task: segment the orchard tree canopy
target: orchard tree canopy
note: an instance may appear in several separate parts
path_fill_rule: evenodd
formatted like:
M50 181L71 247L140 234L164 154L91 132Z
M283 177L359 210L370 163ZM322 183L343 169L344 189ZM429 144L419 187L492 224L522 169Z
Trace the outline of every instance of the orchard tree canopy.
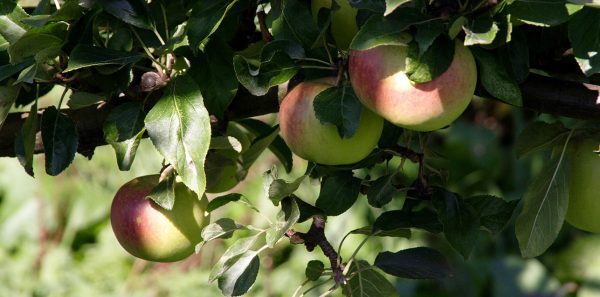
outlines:
M34 156L42 153L47 175L56 176L69 167L78 152L92 161L96 146L111 145L120 170L130 170L141 140L148 137L162 157L163 171L154 185L141 191L164 212L177 210L181 190L201 200L210 192L210 202L202 206L207 213L225 207L245 207L260 214L251 198L229 190L246 178L251 167L263 153L273 154L287 173L293 169L295 155L309 161L305 173L292 181L279 178L275 169L268 172L267 196L280 210L265 229L246 225L233 218L212 216L212 222L201 230L202 241L193 243L198 253L208 241L227 239L242 229L252 234L233 243L213 268L210 278L226 296L240 296L250 291L260 270L260 254L283 240L325 254L329 262L306 261L306 283L325 284L347 296L398 296L387 276L416 279L450 278L453 273L444 253L427 246L381 252L366 260L355 257L362 243L352 255L342 255L337 245L326 238L327 223L357 204L367 204L374 210L370 225L354 230L336 230L375 241L385 237L410 238L412 230L422 230L443 237L456 253L467 259L483 236L495 236L513 224L522 257L539 257L554 243L565 221L585 231L600 232L598 199L600 194L600 8L599 0L310 0L171 0L54 0L28 1L0 0L0 157L17 157L26 172L33 176ZM459 116L470 124L496 128L498 143L511 149L511 159L543 154L548 157L519 200L496 196L499 191L481 192L447 187L452 176L463 176L460 166L446 167L446 147L463 144L445 133ZM526 109L526 126L518 131L507 119L506 109ZM307 201L297 191L307 180L319 193L316 201ZM37 100L57 88L63 94L44 107ZM464 151L465 160L486 159ZM278 121L261 116L278 113ZM304 221L311 223L309 228L298 227Z

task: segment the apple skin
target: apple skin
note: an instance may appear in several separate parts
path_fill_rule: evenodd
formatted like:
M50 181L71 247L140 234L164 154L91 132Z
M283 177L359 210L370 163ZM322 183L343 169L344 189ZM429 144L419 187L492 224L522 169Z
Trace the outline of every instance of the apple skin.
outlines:
M295 154L303 158L320 164L333 165L351 164L359 161L366 157L376 146L381 135L383 127L383 119L367 109L363 107L357 130L351 138L342 139L339 135L335 125L323 125L316 117L313 105L314 99L319 93L333 86L330 82L336 79L330 78L325 80L302 82L286 95L281 104L279 112L279 118L281 134L286 143Z
M432 81L421 83L414 83L404 74L407 46L392 46L388 45L375 47L364 51L351 51L349 65L350 80L357 95L364 105L397 126L416 131L432 131L446 126L458 118L469 104L473 96L477 80L477 70L474 58L469 50L460 43L456 41L454 58L447 70Z
M123 185L117 192L111 205L111 223L115 236L124 249L134 256L146 260L158 262L172 262L181 260L194 253L195 245L202 240L201 231L209 222L209 215L205 213L208 202L207 198L197 199L197 195L190 190L181 183L177 183L175 187L175 203L172 210L166 210L150 199L146 197L159 182L159 175L149 175L136 178Z
M568 210L566 216L566 221L572 225L580 229L591 232L600 232L600 158L594 151L599 149L600 140L596 139L579 139L573 141L570 145L569 153L570 155L570 164L569 171L570 175L569 190L569 201Z
M347 50L356 33L358 32L358 26L356 22L357 10L351 6L347 0L338 0L335 2L339 4L340 8L332 13L331 18L331 31L337 46L342 49ZM312 0L311 6L313 18L316 22L318 18L318 13L321 8L331 8L331 0Z

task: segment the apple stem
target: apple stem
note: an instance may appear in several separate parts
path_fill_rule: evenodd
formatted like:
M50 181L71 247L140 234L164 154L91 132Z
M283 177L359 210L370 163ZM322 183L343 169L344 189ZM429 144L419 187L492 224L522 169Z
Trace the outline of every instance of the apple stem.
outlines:
M312 253L316 246L319 246L323 252L325 256L327 256L330 262L336 284L337 285L346 284L346 279L343 273L344 268L344 264L342 264L338 254L326 237L324 231L326 221L326 217L322 216L314 216L312 224L308 232L307 233L297 232L292 229L288 230L286 234L292 244L304 244L307 250Z
M345 62L343 59L339 59L337 62L337 69L338 71L336 81L336 86L341 86L343 81L345 69Z

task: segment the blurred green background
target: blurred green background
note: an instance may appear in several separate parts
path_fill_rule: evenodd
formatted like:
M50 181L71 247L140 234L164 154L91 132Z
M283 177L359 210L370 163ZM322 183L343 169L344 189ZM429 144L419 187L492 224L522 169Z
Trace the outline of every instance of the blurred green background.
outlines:
M156 264L136 259L125 252L114 238L108 219L111 200L118 187L134 177L159 172L162 160L147 139L142 141L131 172L118 171L113 151L109 146L99 147L90 161L78 155L72 166L58 177L49 177L43 171L43 157L36 156L35 179L26 174L16 159L0 158L0 296L220 296L217 285L207 283L211 267L234 239L248 234L240 233L231 239L209 243L199 253L181 262L170 264ZM440 236L414 230L411 238L386 238L369 240L357 256L372 263L377 253L386 250L393 251L425 245L437 248L449 259L454 269L454 277L441 281L415 281L391 278L402 296L427 297L461 296L522 297L600 296L600 237L582 232L565 225L557 241L543 256L536 259L521 259L514 233L514 227L511 223L500 235L493 237L483 234L470 258L464 261ZM517 161L512 150L517 133L534 116L519 110L513 110L504 105L476 100L464 117L449 128L430 136L428 152L430 165L440 170L441 177L450 189L465 196L484 193L497 195L507 200L519 199L524 192L531 177L540 170L547 156L540 154ZM261 254L261 267L257 281L247 296L290 296L305 279L304 270L308 260L317 259L328 263L320 251L308 253L303 246L293 246L283 239L276 247ZM295 158L295 169L287 175L270 152L265 152L251 170L246 180L233 190L244 194L267 217L274 217L277 211L265 194L265 171L277 171L279 178L290 180L303 174L307 163ZM362 196L349 212L329 219L325 233L335 247L348 231L371 224L380 212L401 207L403 200L401 196L382 209L370 208ZM267 221L241 204L232 204L211 214L213 220L228 216L241 223L262 227L267 226ZM297 195L308 202L314 202L319 192L319 183L313 180L305 180ZM353 235L343 244L342 257L349 257L365 236ZM318 296L328 287L312 290L307 296ZM414 165L406 163L405 174L414 173ZM305 222L295 229L304 230L309 227ZM372 175L386 168L378 168L368 173Z

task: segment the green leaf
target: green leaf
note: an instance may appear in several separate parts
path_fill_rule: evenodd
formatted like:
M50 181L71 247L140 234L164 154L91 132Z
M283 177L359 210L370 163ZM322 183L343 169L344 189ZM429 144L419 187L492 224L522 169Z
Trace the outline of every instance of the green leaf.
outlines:
M78 44L72 51L69 57L68 68L63 72L67 72L88 67L106 65L118 65L123 66L137 62L143 57L142 54L123 52L105 48L95 47L90 45Z
M515 0L508 8L508 12L512 17L531 25L542 26L556 26L568 21L572 14L573 14L582 8L582 6L569 3L563 0Z
M438 213L439 219L443 226L445 237L455 250L456 249L464 258L468 258L470 253L477 243L479 236L480 219L479 216L473 207L467 203L457 195L443 189L437 189L433 197L433 201Z
M496 234L502 231L512 217L514 210L519 202L517 200L508 202L494 196L488 195L477 195L469 198L465 200L466 203L472 206L479 215L481 225L491 232L492 234Z
M293 164L292 154L289 148L281 137L278 134L269 146L269 150L277 157L284 167L287 173L291 172ZM272 127L258 120L248 118L250 119L244 119L236 122L257 136L260 135L264 135L271 132Z
M402 210L387 211L381 214L376 220L374 224L374 227L381 230L388 231L403 228L418 228L426 230L433 233L438 233L442 231L443 227L439 221L436 213L427 209L425 209L415 212L406 212Z
M520 107L523 105L521 91L515 79L510 76L506 68L493 53L477 48L471 48L472 52L476 59L480 75L481 82L485 89L494 97L512 105Z
M199 1L193 6L187 25L187 35L189 39L192 50L196 51L199 45L206 42L207 38L211 36L218 28L228 12L237 2L237 0L232 1L230 0L216 0L212 1Z
M17 64L8 64L0 66L0 81L3 81L13 75L32 65L33 61L33 59L29 59Z
M313 103L315 115L323 125L331 124L336 126L340 137L344 139L352 137L358 128L359 123L362 110L362 105L358 99L352 88L349 84L344 84L343 86L327 88L316 96Z
M342 214L350 208L355 202L357 200L361 184L361 180L353 176L352 172L346 171L336 175L326 177L322 183L320 192L316 202L316 207L323 210L326 215L334 216Z
M359 228L351 231L350 234L359 234L380 237L395 237L410 238L412 234L411 229L400 228L389 230L384 231L370 226L364 226L366 227Z
M569 130L564 127L561 122L556 122L551 124L537 121L530 124L523 129L516 139L515 150L518 158L520 157L549 148L565 140L568 134Z
M576 60L584 74L588 76L596 73L600 73L600 54L597 53L600 51L600 9L596 8L587 7L576 13L568 24L568 34L570 42L573 47L573 51Z
M298 220L300 216L300 212L297 204L295 200L296 199L288 198L281 200L281 209L278 213L276 219L271 226L267 231L266 235L266 239L267 245L272 249L275 245L284 235Z
M168 162L173 165L183 182L199 196L204 195L206 184L206 178L204 170L204 162L210 145L211 131L209 115L203 104L203 98L198 87L190 77L186 75L175 78L170 82L164 94L146 116L145 125L153 144Z
M418 57L422 56L438 37L439 35L443 33L444 27L444 23L440 20L436 20L416 25L417 31L415 35L415 40L419 46L419 52Z
M258 234L253 236L242 238L235 241L224 253L219 260L213 267L209 276L209 282L212 282L222 276L230 267L225 265L232 259L238 258L242 255L250 250L260 237Z
M455 39L457 35L461 32L464 25L468 22L467 18L463 16L460 16L454 20L451 24L448 30L448 34L451 39Z
M410 0L385 0L386 8L384 14L384 16L386 16L390 14L399 7L404 4L410 2Z
M126 23L139 28L151 30L154 26L154 22L147 4L145 0L98 0L97 3L108 13L120 20Z
M161 207L167 210L172 210L176 199L175 194L176 175L172 171L166 179L159 182L150 192L147 197L153 200L157 204Z
M394 286L382 275L371 267L367 261L359 260L353 262L348 272L348 276L357 273L351 278L348 281L344 286L344 292L348 291L349 292L347 296L362 297L400 297Z
M396 188L393 184L394 174L390 174L381 177L372 182L368 190L367 195L368 202L371 206L375 207L380 208L392 201L392 199L397 192Z
M115 151L119 168L124 171L129 170L134 160L137 149L144 132L144 112L141 104L136 102L127 102L116 107L110 112L103 126L104 137L108 144L112 146Z
M242 162L244 169L248 170L251 166L258 158L267 147L277 138L279 130L279 126L274 126L270 131L255 138L250 147L247 151L243 152L241 156Z
M240 200L242 197L242 195L238 193L230 193L213 199L209 202L206 210L207 212L211 212L218 208L227 204L231 202L235 202Z
M18 96L19 92L19 86L0 86L0 130L3 124L7 117L12 107Z
M311 281L315 281L319 279L323 273L324 271L324 263L318 260L312 260L307 263L307 265L305 271L305 275L307 279Z
M311 48L314 43L318 40L319 34L319 30L314 21L313 23L309 7L302 1L281 1L281 10L277 18L273 20L272 31L275 40L290 40L296 42L306 49Z
M284 41L275 41L266 45L261 52L259 61L248 59L240 55L236 55L233 60L234 69L238 81L252 94L256 96L262 96L266 94L271 87L278 85L287 81L293 77L298 72L299 68L294 62L287 52L279 46L289 44Z
M540 173L530 184L523 198L523 207L515 222L515 230L522 256L527 257L535 257L541 255L556 239L563 224L568 205L569 195L568 155L565 154L564 147L561 154L555 156L548 161ZM565 141L568 142L569 138Z
M29 16L19 5L14 5L14 6L6 8L0 16L0 36L11 44L15 42L23 36L26 32L28 28L21 20Z
M248 291L255 281L259 271L260 263L257 253L253 251L249 251L237 257L228 260L225 265L229 268L218 278L218 285L223 295L230 296L239 296L244 294Z
M568 2L581 5L598 8L600 8L600 0L568 0Z
M426 247L417 247L399 251L394 253L390 252L383 252L378 254L375 260L374 265L381 269L388 274L398 277L413 279L440 279L448 277L452 275L451 267L444 256L436 250Z
M58 47L62 44L63 40L55 35L43 33L33 33L31 34L26 34L14 43L11 44L8 49L8 52L10 56L10 60L12 64L23 62L27 58L33 56L42 50L52 47Z
M529 74L530 69L529 60L529 47L527 38L523 30L514 27L511 37L511 41L504 46L500 50L501 57L504 65L508 65L508 69L512 77L519 83L521 83L525 81Z
M273 203L275 205L279 205L280 201L294 193L299 187L302 182L306 176L304 175L300 177L289 183L284 180L280 179L272 180L274 181L270 184L268 192L269 198Z
M448 69L453 60L455 47L454 42L444 35L440 35L421 57L419 54L419 50L416 42L409 44L406 60L406 67L405 72L410 80L416 83L423 83L428 82L436 78Z
M56 176L70 165L74 158L78 144L78 133L75 123L72 119L58 111L55 106L49 106L44 112L42 116L42 126L41 130L43 143L45 154L45 168L48 175Z
M103 95L99 94L92 93L80 91L73 91L69 97L69 101L67 103L70 109L78 109L89 106L94 105L94 104L107 99L107 97Z
M34 103L31 107L28 117L26 118L20 131L19 132L15 141L15 152L19 161L29 175L33 177L34 176L33 167L33 157L35 148L36 136L39 126L39 119L37 101L34 101Z
M316 215L325 215L322 210L306 202L299 198L292 195L292 196L295 200L298 206L300 212L300 216L298 220L299 223L307 220L311 218Z
M365 50L382 45L407 45L411 40L411 36L405 32L410 26L423 21L424 17L416 10L412 8L403 8L397 10L395 13L385 18L378 16L372 16L360 29L351 43L350 48L356 50Z
M247 229L246 227L242 225L237 223L231 219L227 218L222 218L205 227L202 231L202 235L203 241L200 245L212 240L220 238L222 239L226 239L231 237L235 231Z
M198 85L204 98L205 105L210 114L214 115L221 119L223 118L228 107L236 94L238 88L238 84L232 62L233 56L233 52L229 46L219 38L212 38L206 47L204 48L204 52L198 53L197 57L191 59L191 68L188 70L192 77Z
M462 28L466 33L464 44L466 46L481 44L485 45L490 44L493 42L500 29L497 24L489 17L484 16L475 19L467 24L469 25Z

